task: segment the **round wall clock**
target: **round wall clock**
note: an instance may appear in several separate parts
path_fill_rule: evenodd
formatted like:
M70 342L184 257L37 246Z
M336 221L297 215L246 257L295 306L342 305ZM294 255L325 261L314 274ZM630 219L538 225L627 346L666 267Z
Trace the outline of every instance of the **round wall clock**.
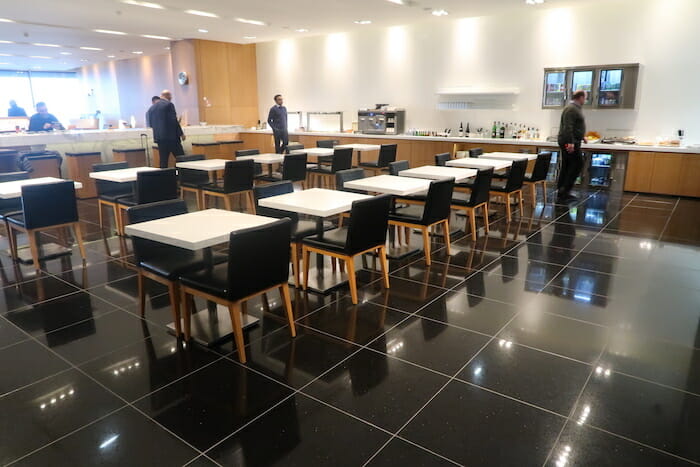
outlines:
M183 71L182 71L178 73L178 81L180 85L184 85L188 84L189 78L187 72Z

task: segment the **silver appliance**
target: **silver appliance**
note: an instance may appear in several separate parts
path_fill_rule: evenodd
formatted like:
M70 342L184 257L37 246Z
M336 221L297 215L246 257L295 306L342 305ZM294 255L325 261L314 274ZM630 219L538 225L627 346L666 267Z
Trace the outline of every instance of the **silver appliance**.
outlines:
M405 110L401 109L383 109L379 110L358 110L358 129L360 133L367 134L390 135L396 135L404 133Z

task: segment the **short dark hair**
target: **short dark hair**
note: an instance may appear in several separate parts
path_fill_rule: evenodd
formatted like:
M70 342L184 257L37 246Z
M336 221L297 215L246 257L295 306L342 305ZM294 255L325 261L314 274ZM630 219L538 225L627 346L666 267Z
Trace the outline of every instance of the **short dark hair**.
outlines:
M282 96L281 94L277 94L273 97L273 100L277 101L276 100L277 98Z
M159 95L158 97L157 95L151 98L152 103L154 103L161 99Z
M45 102L41 101L36 103L36 108L41 107L46 107L46 106Z
M575 100L586 96L586 91L582 90L577 90L579 91L575 91L572 95L572 99Z

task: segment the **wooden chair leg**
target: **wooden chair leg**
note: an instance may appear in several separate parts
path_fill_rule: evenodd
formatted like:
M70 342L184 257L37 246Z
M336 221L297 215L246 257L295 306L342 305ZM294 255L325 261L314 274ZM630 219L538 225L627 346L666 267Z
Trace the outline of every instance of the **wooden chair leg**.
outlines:
M383 277L383 282L386 289L390 288L388 270L388 263L386 253L386 248L382 245L379 249L380 265Z
M229 313L231 318L234 337L239 357L239 361L242 363L246 363L245 347L242 327L240 306L240 302L233 304L229 304Z
M445 220L443 224L442 223L443 227L444 242L445 242L448 255L450 255L451 251L450 230L449 225L449 221Z
M506 193L508 194L505 194L506 215L507 221L511 222L511 218L512 214L511 212L510 197L510 193Z
M533 209L536 205L536 199L537 195L536 193L537 189L537 185L538 184L534 183L530 185L531 187L531 197Z
M180 299L180 296L178 292L178 286L176 282L171 282L168 286L169 297L171 302L171 310L173 315L176 337L180 337L182 333L181 324Z
M542 182L543 198L543 203L546 204L547 202L547 185L546 180Z
M517 191L518 198L519 202L519 215L522 219L523 216L524 208L524 195L522 189ZM534 190L534 185L533 187L533 192Z
M104 226L103 211L104 204L98 200L98 211L99 223L101 230L104 230Z
M468 210L469 221L470 223L471 235L472 241L476 242L477 240L476 223L476 215L475 208Z
M299 252L299 245L295 243L290 244L291 252L291 257L293 273L295 282L295 285L298 289L300 286L300 274L299 267L300 269Z
M288 321L290 328L290 333L292 337L296 337L296 331L293 312L291 301L290 293L288 288L285 284L280 287L280 292L283 298L286 313Z
M430 242L429 231L427 227L423 227L422 232L424 251L426 265L431 265L431 259L430 257L431 253Z
M248 191L247 194L247 200L249 208L250 213L254 215L256 214L256 208L255 203L254 196L252 191Z
M39 249L37 236L37 232L32 230L27 230L27 234L29 241L30 249L33 260L33 263L36 271L40 271L39 256Z
M410 245L410 237L412 230L411 228L407 227L405 227L404 230L404 235L405 243L406 245Z
M81 256L84 263L86 260L86 254L84 246L83 239L82 228L79 222L73 223L74 232Z
M485 232L488 234L490 231L489 221L489 217L488 204L484 203L482 206L483 213L485 226Z
M139 269L137 276L137 285L139 301L139 308L140 316L143 317L145 316L145 278Z
M304 272L303 277L304 280L303 285L303 290L307 290L308 285L309 273L309 266L310 252L305 246L302 250L302 260L304 268Z
M226 210L231 211L233 210L231 196L226 195L223 197L224 201L224 205Z
M10 227L9 223L6 223L6 228L8 232L9 242L10 240L10 250L12 259L16 261L18 258L17 232L14 228Z
M356 305L358 302L357 286L356 277L354 266L352 262L352 258L348 257L345 261L347 265L347 269L348 279L351 295L352 303Z
M119 212L119 208L115 203L113 206L112 204L112 208L114 219L114 227L116 231L118 236L123 236L123 230L119 221L120 214Z

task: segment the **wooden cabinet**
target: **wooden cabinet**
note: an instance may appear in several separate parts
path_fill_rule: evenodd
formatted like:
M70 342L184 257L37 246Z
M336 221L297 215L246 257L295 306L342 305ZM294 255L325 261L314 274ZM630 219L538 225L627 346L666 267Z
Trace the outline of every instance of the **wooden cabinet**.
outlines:
M655 154L650 152L629 152L628 161L624 187L625 191L649 192L651 185L651 181L655 158Z
M113 149L113 162L127 162L130 167L141 167L146 165L146 150L142 148L136 148L132 149Z
M677 195L680 191L682 172L683 159L686 155L667 153L655 153L653 170L651 182L651 192L659 194Z
M680 193L682 196L695 197L700 197L700 155L693 155L689 154L684 156L682 163L682 176L680 186Z
M659 152L630 152L629 155L624 188L628 191L679 196L700 197L700 154L663 153Z
M66 152L66 161L70 179L82 183L83 187L76 192L76 196L81 199L89 198L93 198L97 196L97 192L95 182L89 175L92 171L92 166L102 162L101 153L97 152L80 153Z

